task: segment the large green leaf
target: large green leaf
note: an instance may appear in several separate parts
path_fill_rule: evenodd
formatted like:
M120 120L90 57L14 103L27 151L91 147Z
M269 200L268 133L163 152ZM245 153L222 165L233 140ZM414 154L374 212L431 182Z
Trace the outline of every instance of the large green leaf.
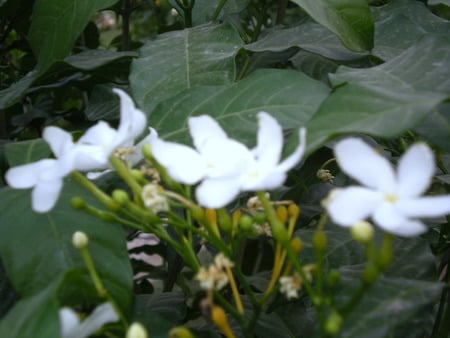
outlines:
M336 34L349 49L356 51L370 50L373 46L374 24L368 4L366 0L342 0L338 1L332 0L290 0L301 7L315 20Z
M394 0L383 6L373 8L373 13L375 21L375 45L371 53L385 60L389 60L396 56L415 43L423 36L429 34L440 34L448 36L450 33L450 22L443 19L435 15L420 1L402 0Z
M38 72L34 70L30 72L18 81L7 88L0 91L0 109L4 109L9 107L19 102L33 82L38 78Z
M47 306L51 299L56 300L56 287L58 287L59 300L74 306L98 302L98 300L80 254L72 245L71 238L74 232L80 230L86 233L90 240L89 249L98 272L106 288L126 314L130 309L132 293L132 275L123 230L118 225L102 222L93 217L73 209L70 205L70 198L75 195L83 196L86 200L95 203L89 195L71 180L67 180L59 201L53 210L45 214L37 214L31 211L29 190L14 190L7 188L0 189L1 210L0 215L0 253L8 276L12 285L20 296L20 300L10 311L14 314L22 303L33 304L35 297L39 298L51 281L55 281L53 291L47 294L36 306ZM7 327L14 325L8 320L14 320L16 315L6 316L1 323ZM30 318L24 318L29 320L30 325L38 325ZM53 312L49 311L48 315L55 316ZM30 312L30 316L37 314Z
M359 53L348 50L334 34L322 26L312 21L307 21L295 27L284 29L277 27L267 31L261 39L251 44L245 46L245 49L254 52L272 51L277 52L285 50L292 47L296 47L336 60L352 60L364 57L368 53Z
M242 43L241 39L231 26L225 24L219 25L211 24L160 35L156 40L150 41L143 46L140 51L140 57L132 62L130 78L131 85L134 96L141 108L150 113L159 102L174 96L184 90L200 85L219 85L232 82L235 75L234 58Z
M424 38L395 58L379 66L368 69L352 69L340 66L336 74L330 76L331 81L337 88L324 102L318 111L308 124L308 151L314 150L332 136L341 133L365 133L382 137L394 137L415 126L441 102L447 98L450 87L450 40L439 36L429 36Z
M5 153L6 159L8 163L11 167L29 163L45 158L46 158L50 155L51 151L47 143L42 139L32 139L34 140L23 141L19 142L9 143L5 145Z
M324 84L295 71L270 69L256 71L240 82L221 86L199 87L186 91L175 97L159 105L149 119L150 125L157 130L160 135L165 138L184 142L188 141L186 120L190 116L205 114L213 116L231 136L249 145L254 144L256 137L257 121L256 114L261 111L265 111L273 115L285 129L297 128L304 125L311 117L328 94L329 90Z
M28 39L37 60L40 73L44 72L56 61L64 59L69 53L73 46L76 40L82 32L94 13L99 10L110 6L117 2L117 0L36 0L34 4L31 25L29 30Z
M439 147L445 151L450 152L450 103L444 103L438 107L438 109L431 114L426 117L414 130L423 137Z

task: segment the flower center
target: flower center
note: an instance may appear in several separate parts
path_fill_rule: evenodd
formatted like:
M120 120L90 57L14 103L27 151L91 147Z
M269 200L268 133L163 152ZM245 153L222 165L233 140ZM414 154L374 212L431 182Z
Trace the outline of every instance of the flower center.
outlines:
M390 203L395 203L398 199L399 198L395 195L391 194L386 194L384 197L385 200Z

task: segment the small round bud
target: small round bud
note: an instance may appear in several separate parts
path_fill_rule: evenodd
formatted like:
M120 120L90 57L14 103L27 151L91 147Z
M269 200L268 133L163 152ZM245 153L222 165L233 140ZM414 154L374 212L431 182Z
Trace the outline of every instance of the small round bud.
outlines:
M137 322L133 322L129 327L126 334L126 338L148 338L148 335L146 330L144 326L141 324Z
M336 286L340 281L340 273L338 270L334 269L333 269L329 271L326 278L328 285L332 286Z
M374 231L373 227L369 222L365 221L359 221L351 227L350 231L351 231L352 238L356 241L363 244L367 243L372 240L374 235Z
M284 224L286 221L288 216L288 212L286 207L282 205L277 207L276 212L277 216L280 221L280 222Z
M183 326L179 326L171 329L168 334L169 336L169 338L194 338L194 337L189 329Z
M281 243L288 243L289 239L289 236L287 231L284 225L278 222L274 222L271 226L272 235L275 239Z
M332 312L328 317L325 324L325 330L327 334L332 335L336 335L340 330L342 326L343 322L343 318L336 312Z
M112 197L114 200L115 201L121 205L124 205L128 203L129 202L129 198L127 193L125 191L118 189L117 189L113 191L112 196Z
M369 262L366 266L363 272L362 276L362 280L367 284L373 284L377 279L379 274L379 270L378 269L373 263Z
M261 224L267 221L265 213L261 212L257 212L253 217L254 222L258 224Z
M226 210L224 208L220 208L218 214L218 220L220 229L226 232L230 232L232 229L232 222L230 217Z
M299 253L302 249L303 247L303 243L299 237L292 238L290 244L292 249L295 253Z
M139 184L144 185L147 183L147 182L141 170L136 169L132 169L131 172L131 173L133 177Z
M82 249L86 248L89 242L88 236L83 232L81 231L77 231L73 234L72 241L73 246L78 249Z
M71 204L74 209L81 209L85 207L86 205L86 203L84 199L78 196L75 196L71 198Z
M228 322L226 314L224 310L219 306L213 305L213 306L211 310L211 319L214 324L221 329L224 330L224 328L228 327Z
M191 211L192 216L194 220L201 223L204 221L205 213L203 209L200 206L196 205L190 209Z
M298 218L298 217L300 213L300 209L296 204L292 203L291 203L288 208L288 213L291 218Z
M248 215L243 215L240 217L239 224L240 228L244 231L246 232L251 230L252 228L253 222L253 218Z
M319 230L315 232L312 239L312 243L315 249L318 250L323 250L326 248L327 244L327 237L325 233L323 231Z

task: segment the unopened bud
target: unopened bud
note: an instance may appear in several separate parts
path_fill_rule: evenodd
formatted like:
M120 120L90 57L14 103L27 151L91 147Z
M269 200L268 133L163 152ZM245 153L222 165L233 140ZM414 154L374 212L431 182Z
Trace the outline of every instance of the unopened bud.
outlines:
M265 213L261 212L257 212L253 217L254 222L258 224L261 224L267 221Z
M145 328L141 323L135 322L133 323L132 323L127 331L126 336L126 338L148 338L148 336L147 332Z
M131 173L133 177L139 184L143 185L147 184L147 182L141 170L136 169L132 169L131 172Z
M315 232L312 239L312 243L315 249L320 251L325 249L327 245L327 237L325 233L323 231L319 230Z
M281 243L288 243L289 239L289 236L287 230L284 225L279 222L274 222L271 226L272 235L275 239Z
M239 224L240 228L244 231L246 232L251 230L252 228L253 222L253 218L248 215L243 215L240 217Z
M350 228L352 237L355 241L365 244L372 240L374 235L374 231L373 227L369 222L365 221L359 221Z
M300 209L296 204L292 203L291 203L288 208L288 213L289 217L297 219L300 213Z
M230 329L225 311L219 306L215 305L214 304L211 310L211 319L214 324L225 333L230 331Z
M232 214L231 219L232 217L232 225L234 229L237 227L240 221L241 215L242 214L240 210L235 210Z
M278 218L283 225L286 222L288 214L287 208L284 206L282 205L277 207L276 212Z
M299 253L303 247L303 243L299 237L292 238L290 244L292 249L295 253Z
M183 326L177 326L179 327L172 328L169 332L169 338L194 338L194 337L189 329Z
M326 333L333 336L337 334L340 330L342 326L343 322L343 318L336 312L332 312L327 319L325 325L325 329Z
M334 286L338 284L340 281L340 273L338 270L334 269L333 269L329 271L326 278L327 278L327 282L330 286Z
M86 248L89 242L88 236L83 232L81 231L77 231L73 234L72 239L72 243L74 246L74 247L78 249L82 249Z
M84 199L78 196L76 196L71 198L71 204L74 209L81 209L85 207L86 205L86 203Z
M220 208L218 211L218 217L219 225L220 229L226 232L230 232L232 229L232 222L230 217L226 209L224 208Z
M129 202L129 198L128 194L124 191L119 189L113 190L112 197L114 200L115 201L121 205L124 205L128 203Z
M191 210L191 212L193 219L200 223L201 223L204 221L205 213L203 209L199 206L198 205L194 205L190 210Z
M366 284L373 284L377 279L379 274L379 270L378 269L372 262L368 262L363 272L362 279Z

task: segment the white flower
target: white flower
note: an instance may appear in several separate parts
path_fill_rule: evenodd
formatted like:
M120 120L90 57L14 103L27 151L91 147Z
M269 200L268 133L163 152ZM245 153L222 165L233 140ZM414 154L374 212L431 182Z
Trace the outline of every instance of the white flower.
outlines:
M386 231L401 236L415 236L425 232L428 228L417 218L442 216L450 213L450 195L422 197L430 185L435 169L434 157L430 148L424 143L418 143L409 148L399 161L396 173L391 164L374 149L359 139L355 138L349 138L337 143L334 149L338 164L344 172L365 186L351 186L334 192L326 202L325 206L334 222L343 226L351 226L361 220L371 217L376 224Z
M196 196L199 203L203 206L210 208L220 208L231 202L241 191L271 190L281 186L286 179L288 170L292 169L300 160L305 148L306 129L302 128L299 133L300 143L296 150L287 158L280 162L283 145L283 139L282 128L273 117L266 113L262 112L258 114L259 120L259 127L257 145L253 150L249 150L245 145L228 137L224 130L211 117L206 115L190 118L188 122L195 149L179 144L156 139L151 142L153 156L168 172L173 179L184 184L194 184L202 181L196 190Z
M100 328L106 323L118 321L119 318L113 307L110 303L103 303L95 308L93 312L82 321L78 317L77 313L68 307L64 307L59 310L59 314L61 331L61 338L84 338L88 337Z
M32 209L37 212L42 213L49 211L55 205L63 186L63 178L65 173L61 171L58 161L53 159L45 159L28 164L17 166L10 169L6 172L5 178L8 185L16 189L22 189L33 188L32 193Z

